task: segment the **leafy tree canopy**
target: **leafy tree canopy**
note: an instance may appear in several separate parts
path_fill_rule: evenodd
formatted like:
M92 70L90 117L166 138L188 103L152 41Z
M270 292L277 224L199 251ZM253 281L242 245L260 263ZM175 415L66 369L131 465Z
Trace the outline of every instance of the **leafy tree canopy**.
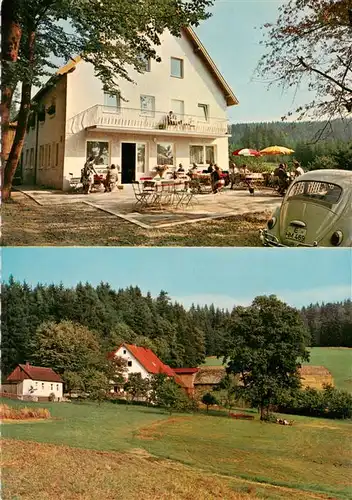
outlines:
M274 296L255 298L250 307L239 307L234 310L228 329L228 333L223 351L224 359L227 363L227 372L241 375L238 389L242 397L254 407L259 407L261 411L261 419L272 404L276 404L283 390L299 388L300 384L298 372L301 360L309 360L309 355L306 349L307 341L307 331L298 311L282 302Z
M297 88L302 84L312 92L312 100L308 104L300 106L296 110L300 118L309 115L319 118L351 113L352 109L352 47L351 43L352 25L352 0L289 0L280 7L278 19L275 23L263 25L267 35L263 41L266 51L258 66L258 73L267 80L279 85L286 89Z

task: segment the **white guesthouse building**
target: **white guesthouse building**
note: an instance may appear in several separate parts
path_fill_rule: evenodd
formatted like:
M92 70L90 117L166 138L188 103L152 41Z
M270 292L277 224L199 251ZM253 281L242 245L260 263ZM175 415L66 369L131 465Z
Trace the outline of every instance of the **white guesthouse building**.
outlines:
M118 165L119 182L127 184L149 174L156 165L164 164L174 168L181 162L186 170L194 162L201 167L212 161L226 169L228 165L228 134L227 107L238 104L236 97L222 76L192 28L183 28L180 39L165 31L162 37L162 44L157 50L163 62L146 61L146 73L140 74L132 69L128 72L135 83L119 80L121 94L126 101L102 92L102 82L94 75L93 66L78 58L64 66L38 93L35 98L40 106L39 120L30 120L22 157L22 182L61 189L68 189L70 176L78 177L88 155L95 156L96 169L103 171L111 163ZM172 118L168 117L172 110Z
M39 401L47 401L52 394L57 401L61 400L63 396L63 381L61 377L50 368L33 366L28 363L25 364L19 364L7 378L5 384L2 385L1 390L2 395L16 396L20 399L30 397L38 400Z

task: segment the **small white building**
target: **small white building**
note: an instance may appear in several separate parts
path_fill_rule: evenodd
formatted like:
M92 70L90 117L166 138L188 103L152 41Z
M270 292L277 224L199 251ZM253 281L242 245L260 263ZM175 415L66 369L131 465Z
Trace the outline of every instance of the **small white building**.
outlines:
M24 364L19 364L7 378L6 383L2 385L2 395L5 396L7 392L9 395L16 396L20 399L27 397L32 397L40 401L49 400L49 395L54 394L56 400L58 401L62 399L63 395L63 381L61 377L50 368L32 366L28 363Z
M38 102L40 111L38 119L30 119L22 155L22 180L24 184L35 184L61 189L68 189L70 176L79 177L87 156L95 156L95 169L103 174L109 164L118 165L119 183L126 184L149 175L157 165L166 165L173 171L181 162L186 172L193 163L205 170L210 162L217 163L223 169L228 169L228 138L230 134L227 107L238 104L238 100L193 30L189 27L182 29L181 37L176 37L165 31L161 38L161 46L156 48L162 62L147 59L144 73L139 73L132 68L126 68L134 83L121 79L117 82L121 91L122 99L117 95L112 96L102 90L102 82L95 76L93 66L79 57L60 69L38 93L34 99Z

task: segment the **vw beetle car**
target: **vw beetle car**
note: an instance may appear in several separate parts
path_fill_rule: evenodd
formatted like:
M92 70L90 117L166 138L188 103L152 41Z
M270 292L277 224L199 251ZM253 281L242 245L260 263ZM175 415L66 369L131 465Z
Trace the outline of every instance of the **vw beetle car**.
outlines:
M336 169L310 171L296 178L289 187L281 205L277 208L268 222L266 229L260 230L260 237L264 246L291 247L297 246L352 247L352 172Z

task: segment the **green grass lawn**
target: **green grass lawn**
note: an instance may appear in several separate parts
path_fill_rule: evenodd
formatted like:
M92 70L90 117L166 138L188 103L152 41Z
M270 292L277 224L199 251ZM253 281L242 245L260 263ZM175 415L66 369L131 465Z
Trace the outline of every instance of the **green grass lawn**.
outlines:
M346 348L336 348L314 347L310 349L310 360L307 364L326 367L332 374L336 388L352 392L352 349ZM207 366L218 366L222 365L222 358L218 359L215 357L208 357L204 364Z
M48 403L39 405L50 409L53 419L43 422L4 424L1 435L5 438L111 452L130 452L134 450L143 450L158 460L167 459L205 474L223 475L230 479L240 478L264 484L273 484L309 492L325 493L343 499L351 498L352 492L347 489L350 484L348 468L351 463L352 450L349 443L352 427L350 422L295 417L295 424L291 427L260 423L258 419L251 421L237 421L221 415L215 416L202 414L169 416L161 410L151 408L130 406L126 411L125 406L106 403L100 405L85 403ZM265 496L259 498L292 498L286 495L277 497ZM24 403L6 401L6 404L22 405ZM12 477L6 476L9 482Z
M150 425L161 419L166 419L168 415L161 410L139 406L116 405L109 403L98 404L86 402L82 403L40 403L40 407L49 408L53 419L49 421L44 421L10 424L3 425L2 434L5 437L64 445L80 448L87 448L96 450L117 451L124 451L133 448L134 433L142 426ZM32 406L27 403L6 400L7 405Z

